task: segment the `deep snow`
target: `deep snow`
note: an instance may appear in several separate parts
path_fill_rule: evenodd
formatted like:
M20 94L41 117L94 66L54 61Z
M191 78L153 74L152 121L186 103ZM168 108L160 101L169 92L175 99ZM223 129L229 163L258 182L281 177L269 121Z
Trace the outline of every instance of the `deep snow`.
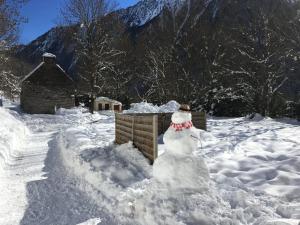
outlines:
M19 224L69 224L132 224L225 224L297 225L300 221L300 148L300 123L290 120L275 120L257 117L252 120L245 118L225 119L209 118L208 123L208 132L197 130L200 140L193 154L204 158L210 171L209 189L193 193L181 193L165 187L153 178L152 169L148 162L130 143L120 146L114 146L114 117L112 113L90 115L85 109L60 110L57 115L20 115L14 111L0 108L0 152L10 156L0 162L0 225ZM2 134L14 134L18 141L23 140L23 144L17 145L13 136Z

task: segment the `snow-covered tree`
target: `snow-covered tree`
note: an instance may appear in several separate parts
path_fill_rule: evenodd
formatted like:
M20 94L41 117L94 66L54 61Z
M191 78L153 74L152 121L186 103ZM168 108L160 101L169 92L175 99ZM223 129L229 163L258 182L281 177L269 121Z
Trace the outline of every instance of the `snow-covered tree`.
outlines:
M6 97L12 99L20 93L19 79L18 77L14 75L14 73L10 68L10 64L11 66L12 62L4 53L0 54L0 90L3 94Z
M223 64L223 70L227 71L228 77L237 78L237 84L247 87L245 91L248 96L252 96L254 110L264 115L270 115L272 110L272 102L282 86L288 81L289 75L294 69L295 64L293 62L296 56L290 46L286 44L286 40L280 30L289 24L283 21L292 20L290 8L280 0L275 0L270 2L261 2L259 6L254 2L249 2L245 22L237 21L231 29L235 40L232 44L233 57L230 61L230 64L226 63Z
M64 23L75 25L73 24L79 25L78 31L76 32L75 37L77 44L75 51L78 59L78 72L80 76L81 86L85 86L88 90L91 97L91 105L90 109L93 113L93 101L95 95L102 92L104 86L109 85L105 81L105 77L107 73L116 73L113 59L122 53L114 48L112 42L112 38L105 29L105 22L102 17L117 7L116 1L110 0L66 0L64 5L61 10L61 16Z
M19 25L23 22L25 22L25 20L20 14L20 9L24 3L28 1L29 0L8 0L10 1L1 0L0 3L0 47L8 47L12 44L16 42L18 38Z
M25 22L25 18L20 15L20 9L23 4L27 2L27 0L14 0L6 1L0 0L0 91L7 97L12 98L19 94L20 90L18 83L19 80L12 69L12 63L13 63L7 55L7 54L10 49L12 45L16 43L18 39L19 29L19 25L23 22Z

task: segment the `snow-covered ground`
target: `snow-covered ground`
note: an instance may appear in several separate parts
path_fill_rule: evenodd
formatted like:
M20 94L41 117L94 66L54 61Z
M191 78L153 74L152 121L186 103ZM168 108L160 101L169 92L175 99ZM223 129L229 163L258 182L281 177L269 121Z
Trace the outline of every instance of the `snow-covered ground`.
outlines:
M12 110L0 109L0 191L0 225L21 224L69 225L124 224L204 224L211 225L215 224L292 225L299 225L300 218L300 123L290 120L276 120L256 117L252 120L245 118L224 119L212 118L208 119L208 132L199 131L200 141L197 149L194 153L195 157L204 157L210 171L209 188L196 193L181 193L171 191L162 185L153 178L152 169L148 162L130 143L120 146L114 145L114 117L112 113L107 113L91 115L83 109L60 110L57 115L20 115ZM132 111L160 111L158 107L144 103L144 106L135 105ZM179 106L173 102L166 106L168 111Z

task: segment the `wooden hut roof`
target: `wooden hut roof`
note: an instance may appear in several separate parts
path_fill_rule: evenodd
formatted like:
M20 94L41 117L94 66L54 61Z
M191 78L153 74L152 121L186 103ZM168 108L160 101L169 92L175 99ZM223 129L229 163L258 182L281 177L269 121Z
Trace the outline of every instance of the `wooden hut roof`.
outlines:
M97 97L95 100L98 102L110 102L110 103L122 105L122 103L118 101L111 99L107 97Z
M21 83L25 81L33 75L46 64L45 62L41 62L38 66L27 75L22 79L21 78ZM62 67L57 64L55 64L57 68L59 68L60 71L69 79L73 82L73 79L66 73L64 69L62 69Z

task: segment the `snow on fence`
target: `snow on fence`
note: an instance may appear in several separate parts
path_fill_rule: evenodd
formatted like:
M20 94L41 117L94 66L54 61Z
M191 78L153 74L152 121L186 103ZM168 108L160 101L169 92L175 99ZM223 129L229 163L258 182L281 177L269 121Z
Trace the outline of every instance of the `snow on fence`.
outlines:
M132 141L135 146L153 163L158 155L158 136L164 133L170 127L172 113L147 113L127 114L123 114L115 113L115 122L116 126L115 131L115 144L123 144ZM195 127L201 129L206 130L206 114L202 112L192 112L193 119L193 123Z

